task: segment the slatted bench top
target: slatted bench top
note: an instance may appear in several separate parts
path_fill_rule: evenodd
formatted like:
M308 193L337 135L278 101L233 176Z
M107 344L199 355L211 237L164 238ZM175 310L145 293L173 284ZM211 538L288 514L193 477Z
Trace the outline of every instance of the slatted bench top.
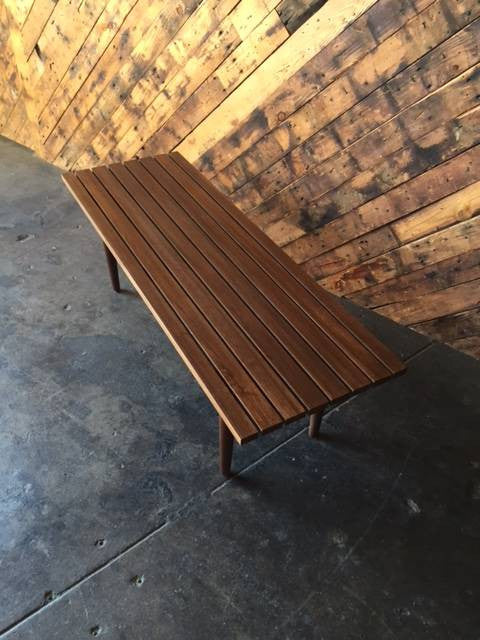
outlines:
M63 179L103 240L115 257L238 442L243 443L284 423L320 410L327 404L403 371L403 363L342 307L338 300L318 286L229 200L180 155L175 153L65 174Z

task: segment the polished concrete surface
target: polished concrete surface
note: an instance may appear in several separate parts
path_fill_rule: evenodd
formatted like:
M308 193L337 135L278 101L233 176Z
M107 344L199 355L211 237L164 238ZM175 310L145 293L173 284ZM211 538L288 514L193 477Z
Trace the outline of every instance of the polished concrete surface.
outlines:
M309 440L303 420L233 452L236 476L225 483L217 470L216 414L126 279L120 296L111 291L100 241L61 183L58 171L9 141L0 138L0 636L13 640L73 640L92 637L140 640L266 639L317 640L391 639L480 640L480 363L368 312L349 307L408 363L408 373L331 409L325 417L320 441Z

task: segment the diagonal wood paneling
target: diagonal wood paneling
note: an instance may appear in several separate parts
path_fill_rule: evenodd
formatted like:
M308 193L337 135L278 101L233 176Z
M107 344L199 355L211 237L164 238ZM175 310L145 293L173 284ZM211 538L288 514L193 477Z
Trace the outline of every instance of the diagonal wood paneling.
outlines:
M480 3L476 0L0 0L0 132L34 149L42 157L62 168L80 168L178 149L225 192L278 244L326 288L476 356L480 353L479 307L480 259Z

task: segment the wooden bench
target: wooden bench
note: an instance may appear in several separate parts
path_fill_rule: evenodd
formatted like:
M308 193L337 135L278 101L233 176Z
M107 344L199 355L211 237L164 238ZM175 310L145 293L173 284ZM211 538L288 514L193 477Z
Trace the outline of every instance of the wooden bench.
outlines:
M113 288L119 292L118 262L219 414L220 467L225 476L230 473L233 439L241 444L306 415L310 416L310 436L317 436L322 411L326 405L393 376L405 370L402 362L344 309L335 297L318 287L293 261L178 153L64 174L63 179L102 239L105 247Z

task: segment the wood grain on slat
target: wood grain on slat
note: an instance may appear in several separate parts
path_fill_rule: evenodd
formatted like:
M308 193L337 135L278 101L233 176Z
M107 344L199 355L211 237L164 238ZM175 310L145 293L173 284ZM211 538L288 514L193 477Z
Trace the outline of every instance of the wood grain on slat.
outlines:
M196 249L188 240L173 224L169 226L171 235L166 232L161 222L166 220L162 210L158 216L150 218L139 205L144 189L140 183L129 184L129 192L115 177L108 169L100 168L94 172L113 198L118 202L142 235L147 238L155 248L155 252L174 276L177 282L208 320L220 337L235 355L238 360L249 372L265 395L273 399L275 407L284 419L290 419L294 416L303 414L305 407L297 400L288 387L279 377L262 355L238 328L234 319L227 315L223 307L209 289L206 284L212 276L212 271L192 268L191 264L184 259ZM180 255L184 260L178 260ZM171 236L174 240L169 243Z

